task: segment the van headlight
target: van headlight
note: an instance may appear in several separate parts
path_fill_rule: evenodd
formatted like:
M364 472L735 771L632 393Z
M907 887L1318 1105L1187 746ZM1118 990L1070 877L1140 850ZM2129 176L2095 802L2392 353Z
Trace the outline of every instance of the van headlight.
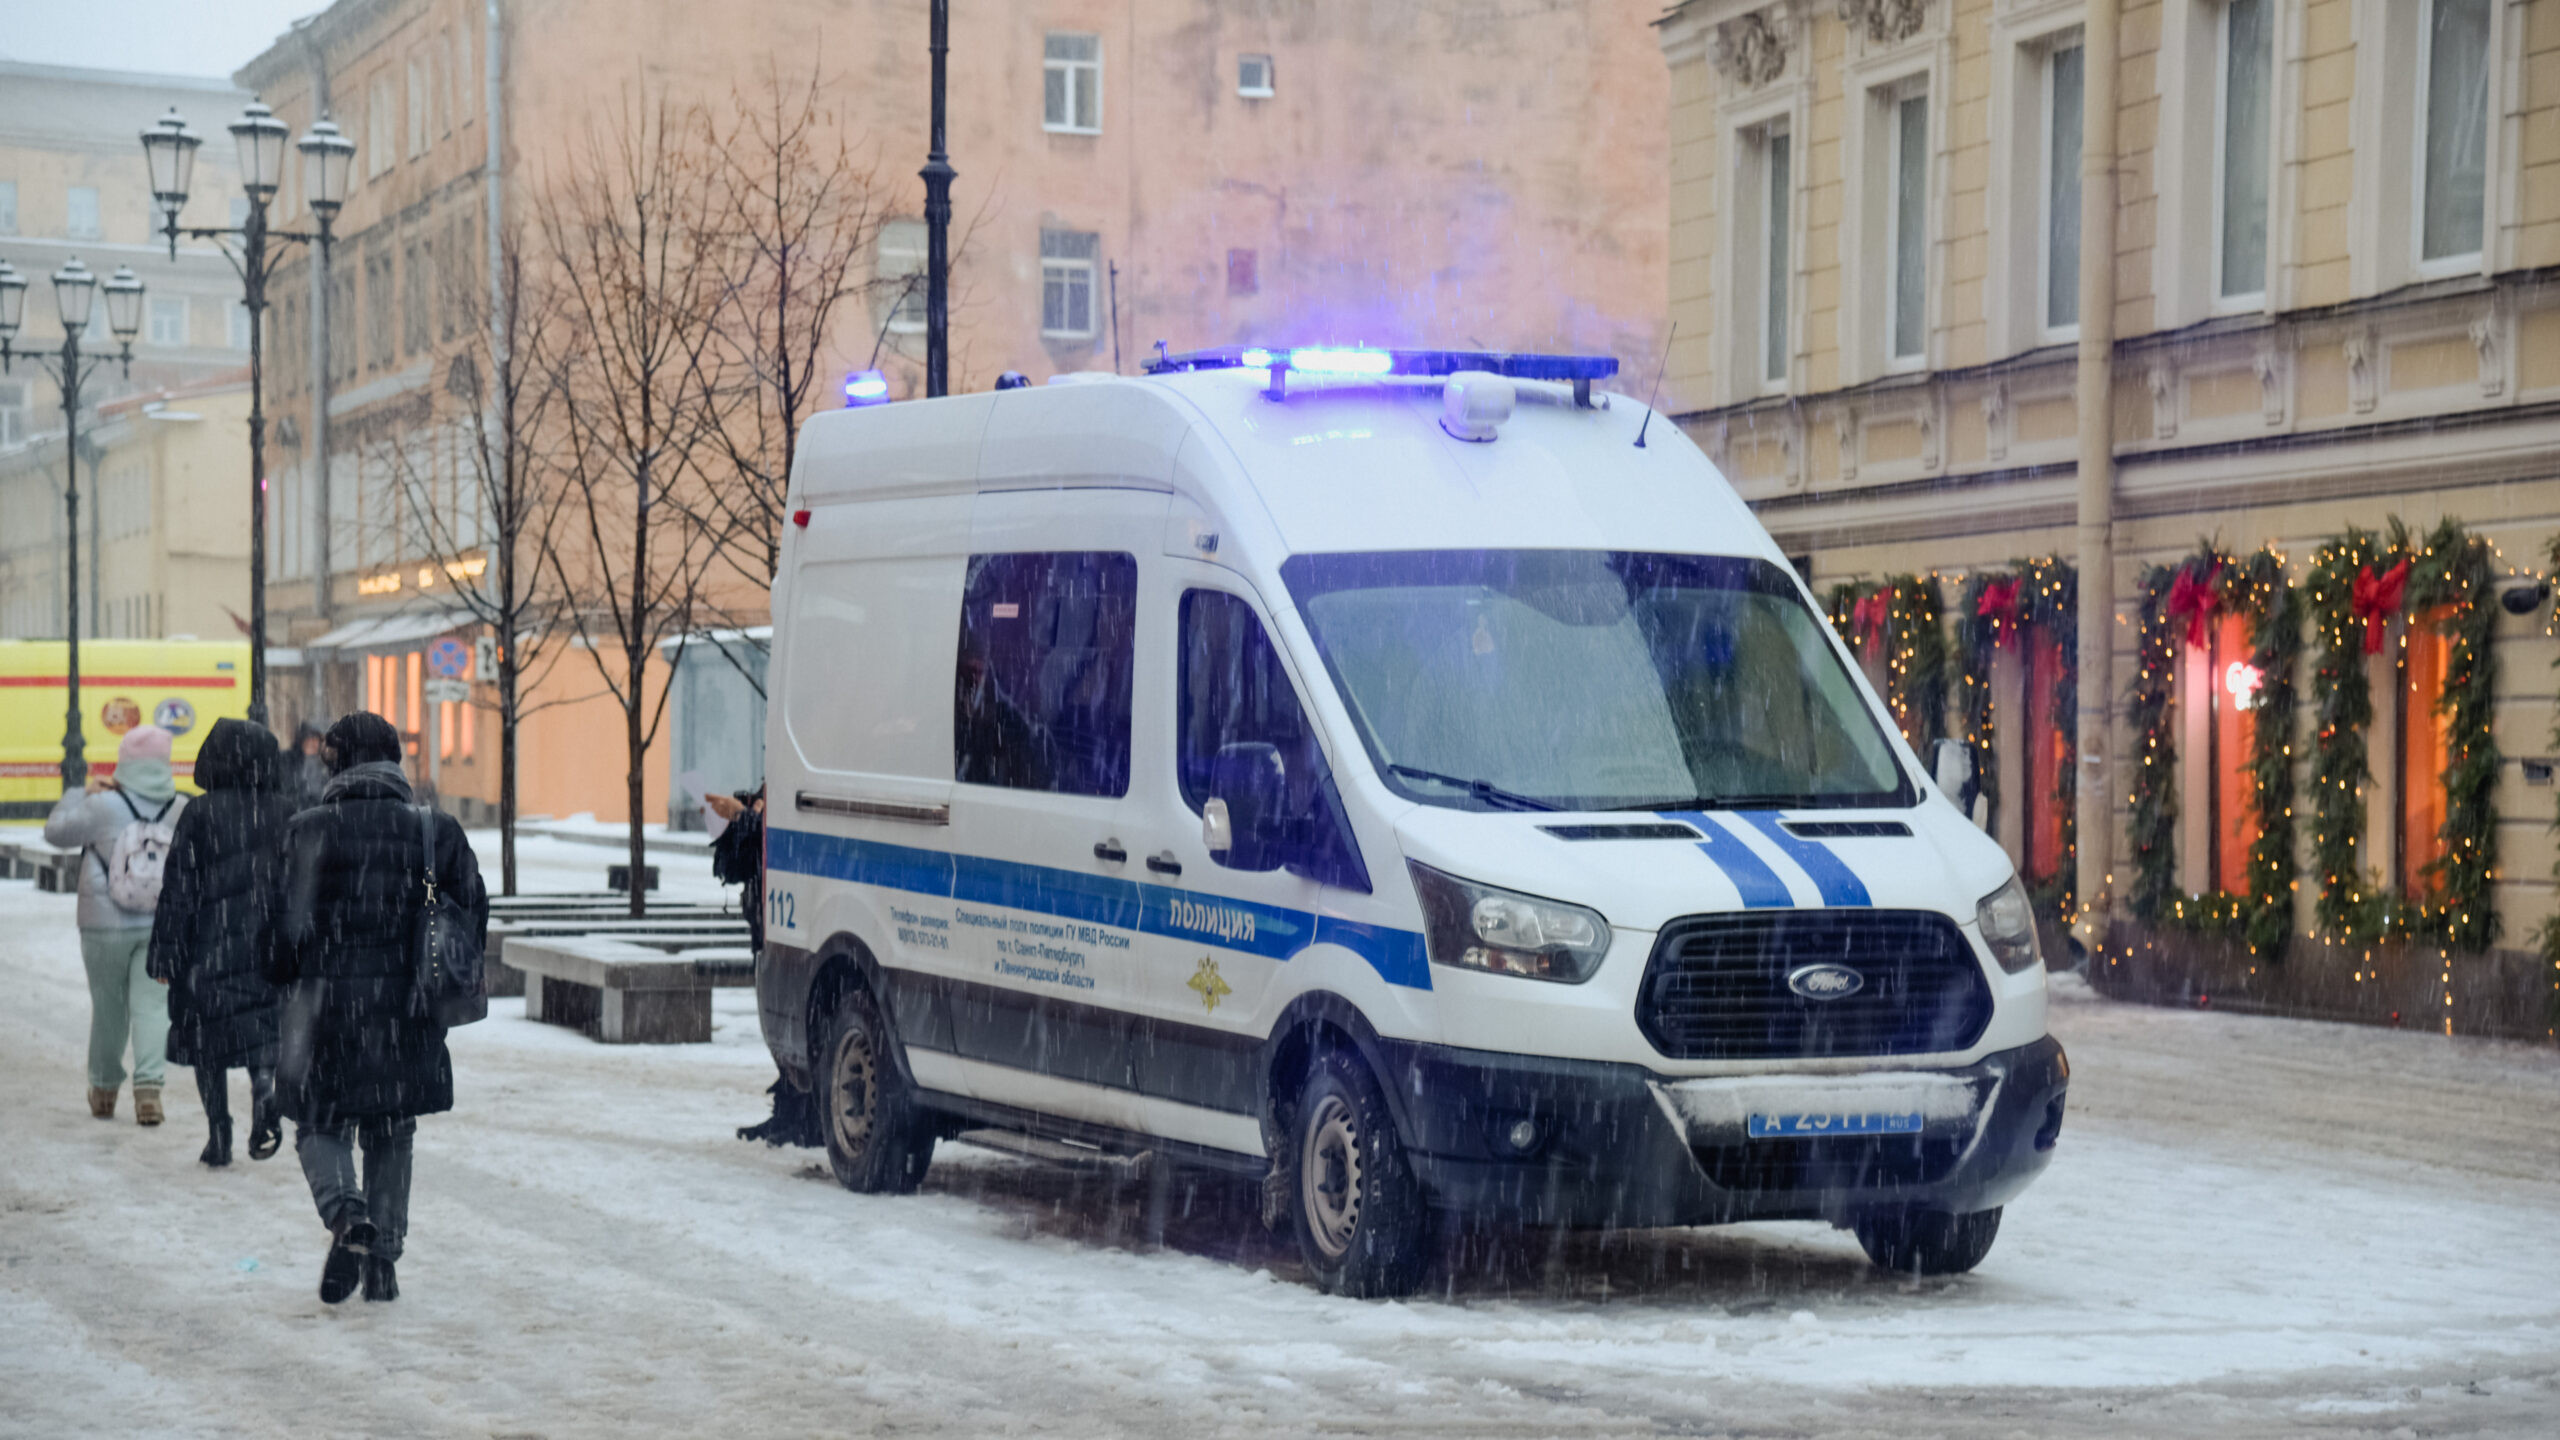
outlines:
M1459 879L1416 862L1408 862L1421 904L1428 955L1432 963L1565 983L1580 983L1596 972L1613 934L1605 917L1588 908Z
M1977 904L1977 923L1986 943L2003 970L2016 975L2042 964L2032 906L2022 882L2016 875Z

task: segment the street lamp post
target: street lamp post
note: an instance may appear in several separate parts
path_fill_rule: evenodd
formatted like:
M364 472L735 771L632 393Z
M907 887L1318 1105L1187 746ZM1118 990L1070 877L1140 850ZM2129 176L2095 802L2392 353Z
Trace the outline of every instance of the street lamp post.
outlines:
M949 0L931 0L929 45L930 55L930 143L927 163L919 173L926 186L925 212L927 235L926 342L926 396L939 397L948 394L948 233L952 216L951 183L957 177L945 151L945 75L948 44Z
M250 721L266 726L266 487L264 448L262 335L268 273L284 244L309 242L325 249L332 241L332 223L344 200L354 146L325 115L295 143L304 158L305 196L319 227L315 233L270 229L267 210L282 180L288 127L255 99L228 128L235 140L248 210L242 225L226 227L181 227L177 218L188 197L193 160L201 139L189 130L175 108L140 135L172 260L181 236L219 243L241 277L249 321L251 388L249 427L251 467Z
M67 704L61 775L67 789L84 785L87 774L80 699L78 470L80 391L83 382L96 367L113 359L128 376L132 342L140 327L144 286L129 267L121 267L102 285L76 256L51 277L63 330L61 349L49 362L38 352L17 350L13 341L22 322L27 280L0 260L0 374L22 357L48 371L57 382L66 419L66 572ZM114 355L83 350L78 340L89 324L97 290L107 292L109 324L120 346Z

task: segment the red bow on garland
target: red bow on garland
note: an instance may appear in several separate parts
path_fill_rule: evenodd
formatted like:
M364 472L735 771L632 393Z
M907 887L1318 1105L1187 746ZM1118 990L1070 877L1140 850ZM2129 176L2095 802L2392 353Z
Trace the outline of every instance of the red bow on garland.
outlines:
M1889 588L1873 592L1857 601L1852 608L1852 628L1862 645L1873 644L1882 638L1890 620L1892 593Z
M1991 580L1984 583L1977 606L1977 616L1993 620L1995 640L2001 647L2014 648L2018 639L2021 581L2015 577L2003 580Z
M2218 584L2223 562L2217 560L2203 569L2193 564L2183 567L2174 578L2166 604L2168 615L2187 617L2186 644L2199 649L2208 643L2208 624L2219 603Z
M2354 581L2351 598L2351 613L2365 624L2365 654L2377 654L2383 649L2390 620L2403 606L2411 562L2404 558L2389 570L2377 576L2369 564L2361 567Z

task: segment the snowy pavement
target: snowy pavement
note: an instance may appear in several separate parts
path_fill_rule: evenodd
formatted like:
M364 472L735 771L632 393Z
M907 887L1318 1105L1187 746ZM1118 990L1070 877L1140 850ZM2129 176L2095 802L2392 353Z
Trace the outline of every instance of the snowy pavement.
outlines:
M1252 1226L1250 1187L1184 1174L1164 1249L1146 1247L1144 1187L946 1145L920 1196L860 1198L837 1189L815 1154L736 1142L771 1077L748 991L719 991L711 1045L614 1048L523 1019L519 1001L453 1037L459 1108L422 1123L402 1300L325 1308L312 1293L324 1242L291 1156L208 1172L192 1084L173 1067L164 1128L90 1121L79 1097L87 1007L68 900L0 881L0 1436L94 1436L1221 1435L2537 1435L2560 1430L2560 1053L2540 1047L2107 1004L2070 981L2054 1021L2073 1058L2072 1111L2055 1165L2011 1210L1993 1254L1973 1276L1920 1283L1872 1273L1849 1237L1814 1224L1453 1242L1424 1297L1405 1303L1342 1302L1308 1288L1289 1249ZM595 888L603 851L537 840L524 853L527 888ZM689 859L667 861L670 895L717 893Z

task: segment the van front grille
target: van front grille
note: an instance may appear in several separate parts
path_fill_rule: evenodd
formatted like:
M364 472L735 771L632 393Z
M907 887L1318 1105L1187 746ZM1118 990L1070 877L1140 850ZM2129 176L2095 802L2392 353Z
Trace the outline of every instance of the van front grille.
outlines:
M1960 1051L1974 1043L1991 1019L1992 997L1980 964L1955 922L1927 911L1836 910L1768 911L1686 917L1663 927L1651 956L1635 1015L1642 1031L1665 1057L1683 1060L1874 1056ZM1812 999L1790 987L1789 976L1816 964L1853 970L1861 982L1850 993Z

